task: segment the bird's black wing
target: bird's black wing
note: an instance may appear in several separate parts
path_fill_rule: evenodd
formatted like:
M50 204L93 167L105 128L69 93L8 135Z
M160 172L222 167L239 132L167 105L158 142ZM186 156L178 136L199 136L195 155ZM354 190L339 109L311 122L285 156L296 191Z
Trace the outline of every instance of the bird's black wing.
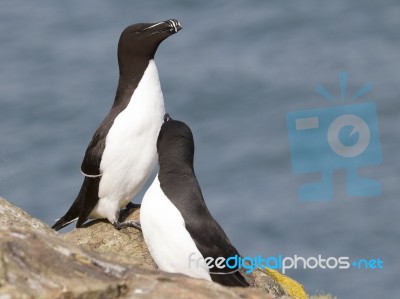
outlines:
M220 269L215 266L215 260L219 257L224 257L225 259L229 257L240 257L239 252L231 243L224 231L211 215L208 217L204 215L208 219L207 222L200 225L189 219L185 224L188 231L192 237L197 247L203 256L204 257L213 257L214 261L213 266L215 267L210 269L210 273L212 280L221 284L228 286L241 286L245 287L249 285L245 279L239 271L240 267L229 268L227 267Z
M224 231L210 213L204 201L200 187L195 176L184 176L178 179L171 177L171 181L166 184L161 183L162 190L181 213L185 222L185 226L204 258L211 256L214 260L219 257L227 258L235 255L240 256L237 250L231 243ZM249 285L239 271L239 266L231 270L227 267L220 269L214 266L214 268L210 269L210 273L212 280L221 284L228 286L241 286L245 287Z
M94 134L91 141L88 146L81 166L81 170L85 175L92 176L96 176L101 174L100 169L100 165L103 153L106 146L106 139L109 131L113 124L116 117L128 106L129 102L134 90L135 86L126 86L120 82L118 86L115 100L113 105L110 111L106 117L102 122Z
M77 227L80 227L87 219L89 215L99 200L98 193L99 185L101 176L100 169L100 165L105 146L107 134L113 123L116 111L111 110L94 134L90 143L87 148L81 167L81 170L85 177L77 197L65 215L58 220L52 227L53 229L58 230L66 226L78 218Z
M111 110L110 112L100 125L94 134L91 141L88 146L81 166L81 171L86 175L91 176L95 176L100 175L100 165L102 157L106 144L106 138L109 131L112 125L117 114L115 110Z

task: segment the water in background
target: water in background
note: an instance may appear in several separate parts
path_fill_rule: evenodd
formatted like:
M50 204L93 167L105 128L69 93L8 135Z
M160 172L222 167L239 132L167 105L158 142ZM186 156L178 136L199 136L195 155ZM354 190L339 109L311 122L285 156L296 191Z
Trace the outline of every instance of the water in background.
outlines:
M85 150L95 129L111 107L117 82L116 46L121 30L130 23L159 21L176 17L183 25L183 30L162 43L156 57L168 112L175 118L187 122L193 130L196 146L195 169L209 208L243 255L256 255L347 256L351 258L381 258L384 262L384 270L292 270L287 273L304 284L310 294L322 290L344 298L391 298L400 292L398 281L399 257L399 175L400 165L399 142L400 46L399 33L400 7L396 1L351 1L340 0L323 4L318 1L285 2L247 1L242 3L231 1L159 1L134 3L130 1L27 1L22 5L19 1L3 0L0 6L0 195L49 224L64 213L72 202L81 185L80 164ZM367 82L373 83L373 91L360 100L376 100L384 161L381 165L364 168L363 175L378 178L382 185L382 196L374 198L350 198L345 193L345 171L338 171L334 177L334 200L326 202L302 202L297 199L297 189L303 183L318 179L317 175L292 175L285 117L287 112L329 106L328 102L313 91L319 82L336 95L340 94L337 76L338 71L347 71L349 75L348 90L351 95Z

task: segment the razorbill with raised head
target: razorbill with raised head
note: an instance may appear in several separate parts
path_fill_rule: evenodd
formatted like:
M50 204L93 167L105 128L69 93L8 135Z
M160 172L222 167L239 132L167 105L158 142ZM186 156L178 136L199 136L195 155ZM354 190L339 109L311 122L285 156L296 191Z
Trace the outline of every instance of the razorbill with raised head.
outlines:
M185 123L173 120L166 113L157 141L157 149L159 157L159 172L152 184L145 194L141 205L140 220L143 236L150 253L161 271L180 273L196 278L214 281L227 286L249 286L237 267L233 269L226 268L220 269L214 266L218 257L226 258L240 255L231 243L221 227L210 213L204 201L200 187L195 174L193 165L194 153L194 143L191 130ZM207 264L215 267L210 269L205 263L205 258L213 257L213 262Z
M151 24L147 23L141 23L128 26L122 33L119 40L118 47L119 81L114 102L111 109L94 134L85 154L81 167L84 178L82 186L75 200L67 213L56 222L52 228L58 230L78 219L76 226L80 228L87 219L107 219L117 228L128 226L137 226L135 222L123 223L118 222L120 209L125 207L141 189L151 174L157 162L156 142L165 111L163 96L154 59L157 48L164 39L176 33L182 28L178 20L170 20Z

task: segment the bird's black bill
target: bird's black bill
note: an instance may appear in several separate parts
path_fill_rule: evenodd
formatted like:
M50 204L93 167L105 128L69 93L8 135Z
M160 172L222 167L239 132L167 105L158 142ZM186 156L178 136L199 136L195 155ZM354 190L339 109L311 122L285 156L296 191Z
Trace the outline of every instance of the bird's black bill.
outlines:
M182 27L179 21L178 21L174 19L171 19L165 22L168 24L169 24L170 28L175 31L176 34L180 29L181 31Z
M155 34L167 32L172 35L176 33L182 29L180 22L174 19L169 19L171 20L164 21L159 23L153 24L140 30L139 32L144 32L148 31L151 33L147 36L151 36Z
M173 120L167 112L164 116L164 122L169 122L167 121Z

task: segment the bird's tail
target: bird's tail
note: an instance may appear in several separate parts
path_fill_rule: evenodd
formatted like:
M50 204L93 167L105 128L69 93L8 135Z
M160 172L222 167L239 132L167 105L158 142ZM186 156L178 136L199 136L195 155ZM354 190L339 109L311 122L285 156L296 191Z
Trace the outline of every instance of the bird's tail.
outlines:
M80 192L75 200L72 205L66 213L66 214L56 221L56 223L51 228L57 231L68 225L78 219L79 217L81 205L81 192Z
M57 231L78 219L77 227L81 227L88 218L93 209L96 205L98 201L98 191L99 189L100 177L94 177L96 178L89 177L85 177L84 181L78 195L72 205L64 216L57 220L55 224L51 227Z

